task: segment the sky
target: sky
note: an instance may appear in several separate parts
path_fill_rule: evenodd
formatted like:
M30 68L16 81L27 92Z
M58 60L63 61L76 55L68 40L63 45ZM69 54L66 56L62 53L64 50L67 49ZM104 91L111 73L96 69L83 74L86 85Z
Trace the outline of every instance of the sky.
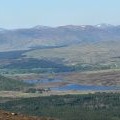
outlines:
M54 26L73 25L93 25L101 23L106 23L116 25L120 25L120 0L0 0L0 28L10 28L8 29L15 28L30 27L38 25L50 26Z

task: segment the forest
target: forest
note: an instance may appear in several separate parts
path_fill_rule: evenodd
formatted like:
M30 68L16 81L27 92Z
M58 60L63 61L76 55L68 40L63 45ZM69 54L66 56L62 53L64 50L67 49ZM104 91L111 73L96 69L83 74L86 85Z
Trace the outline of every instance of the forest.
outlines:
M42 97L28 98L12 100L6 102L0 103L0 108L8 111L12 111L23 114L37 116L48 116L54 118L56 118L62 120L120 120L120 93L104 93L106 92L100 93L99 92L94 94L79 95L75 95L51 96Z

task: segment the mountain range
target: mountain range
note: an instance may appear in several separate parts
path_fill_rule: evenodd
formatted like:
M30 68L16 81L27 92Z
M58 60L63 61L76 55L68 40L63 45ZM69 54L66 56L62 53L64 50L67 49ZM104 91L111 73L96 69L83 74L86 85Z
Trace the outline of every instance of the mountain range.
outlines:
M87 43L93 43L105 41L119 41L120 39L120 25L114 26L115 25L105 24L100 24L96 25L78 25L80 26L74 25L70 25L54 27L42 26L38 26L40 25L31 28L17 29L6 29L0 28L0 52L6 51L25 50L33 49L37 48L52 47L66 46L74 44Z

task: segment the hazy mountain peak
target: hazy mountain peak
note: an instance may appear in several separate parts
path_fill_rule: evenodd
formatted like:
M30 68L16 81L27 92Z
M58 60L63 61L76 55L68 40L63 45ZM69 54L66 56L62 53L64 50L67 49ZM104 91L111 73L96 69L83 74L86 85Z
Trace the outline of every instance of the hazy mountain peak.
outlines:
M120 25L116 26L108 24L99 24L95 26L93 25L70 25L55 27L42 26L40 25L30 28L24 29L20 29L8 30L0 28L0 51L21 50L27 50L33 48L37 48L43 46L50 46L48 47L55 46L61 46L77 44L83 43L104 41L108 41L112 40L112 41L116 40L120 40Z
M103 23L95 25L95 26L99 28L103 28L114 27L114 25Z
M58 28L64 28L71 29L79 26L73 25L66 25L64 26L58 26Z
M45 29L52 28L48 26L38 25L32 28L37 29Z
M5 29L1 28L0 27L0 32L3 31L5 31Z
M92 27L94 26L88 25L68 25L64 26L59 26L58 28L68 29L75 30L80 30L78 29L84 30L88 28Z

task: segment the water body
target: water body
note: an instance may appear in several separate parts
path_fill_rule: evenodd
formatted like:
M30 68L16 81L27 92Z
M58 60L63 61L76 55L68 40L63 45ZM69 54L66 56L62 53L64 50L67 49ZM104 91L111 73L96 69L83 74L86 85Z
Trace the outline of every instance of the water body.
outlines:
M68 84L61 87L54 87L49 89L54 90L62 91L75 90L80 90L85 91L90 90L97 91L104 90L102 91L107 90L120 90L120 87L110 86L101 86L87 85L74 84L72 83L73 84ZM52 83L59 82L63 82L63 80L55 79L45 79L41 80L24 80L24 82L31 84L37 84Z
M62 87L56 87L51 89L54 90L64 91L73 90L80 90L84 91L89 90L97 91L104 90L120 90L120 88L119 87L111 86L96 86L84 85L72 84L68 84Z

